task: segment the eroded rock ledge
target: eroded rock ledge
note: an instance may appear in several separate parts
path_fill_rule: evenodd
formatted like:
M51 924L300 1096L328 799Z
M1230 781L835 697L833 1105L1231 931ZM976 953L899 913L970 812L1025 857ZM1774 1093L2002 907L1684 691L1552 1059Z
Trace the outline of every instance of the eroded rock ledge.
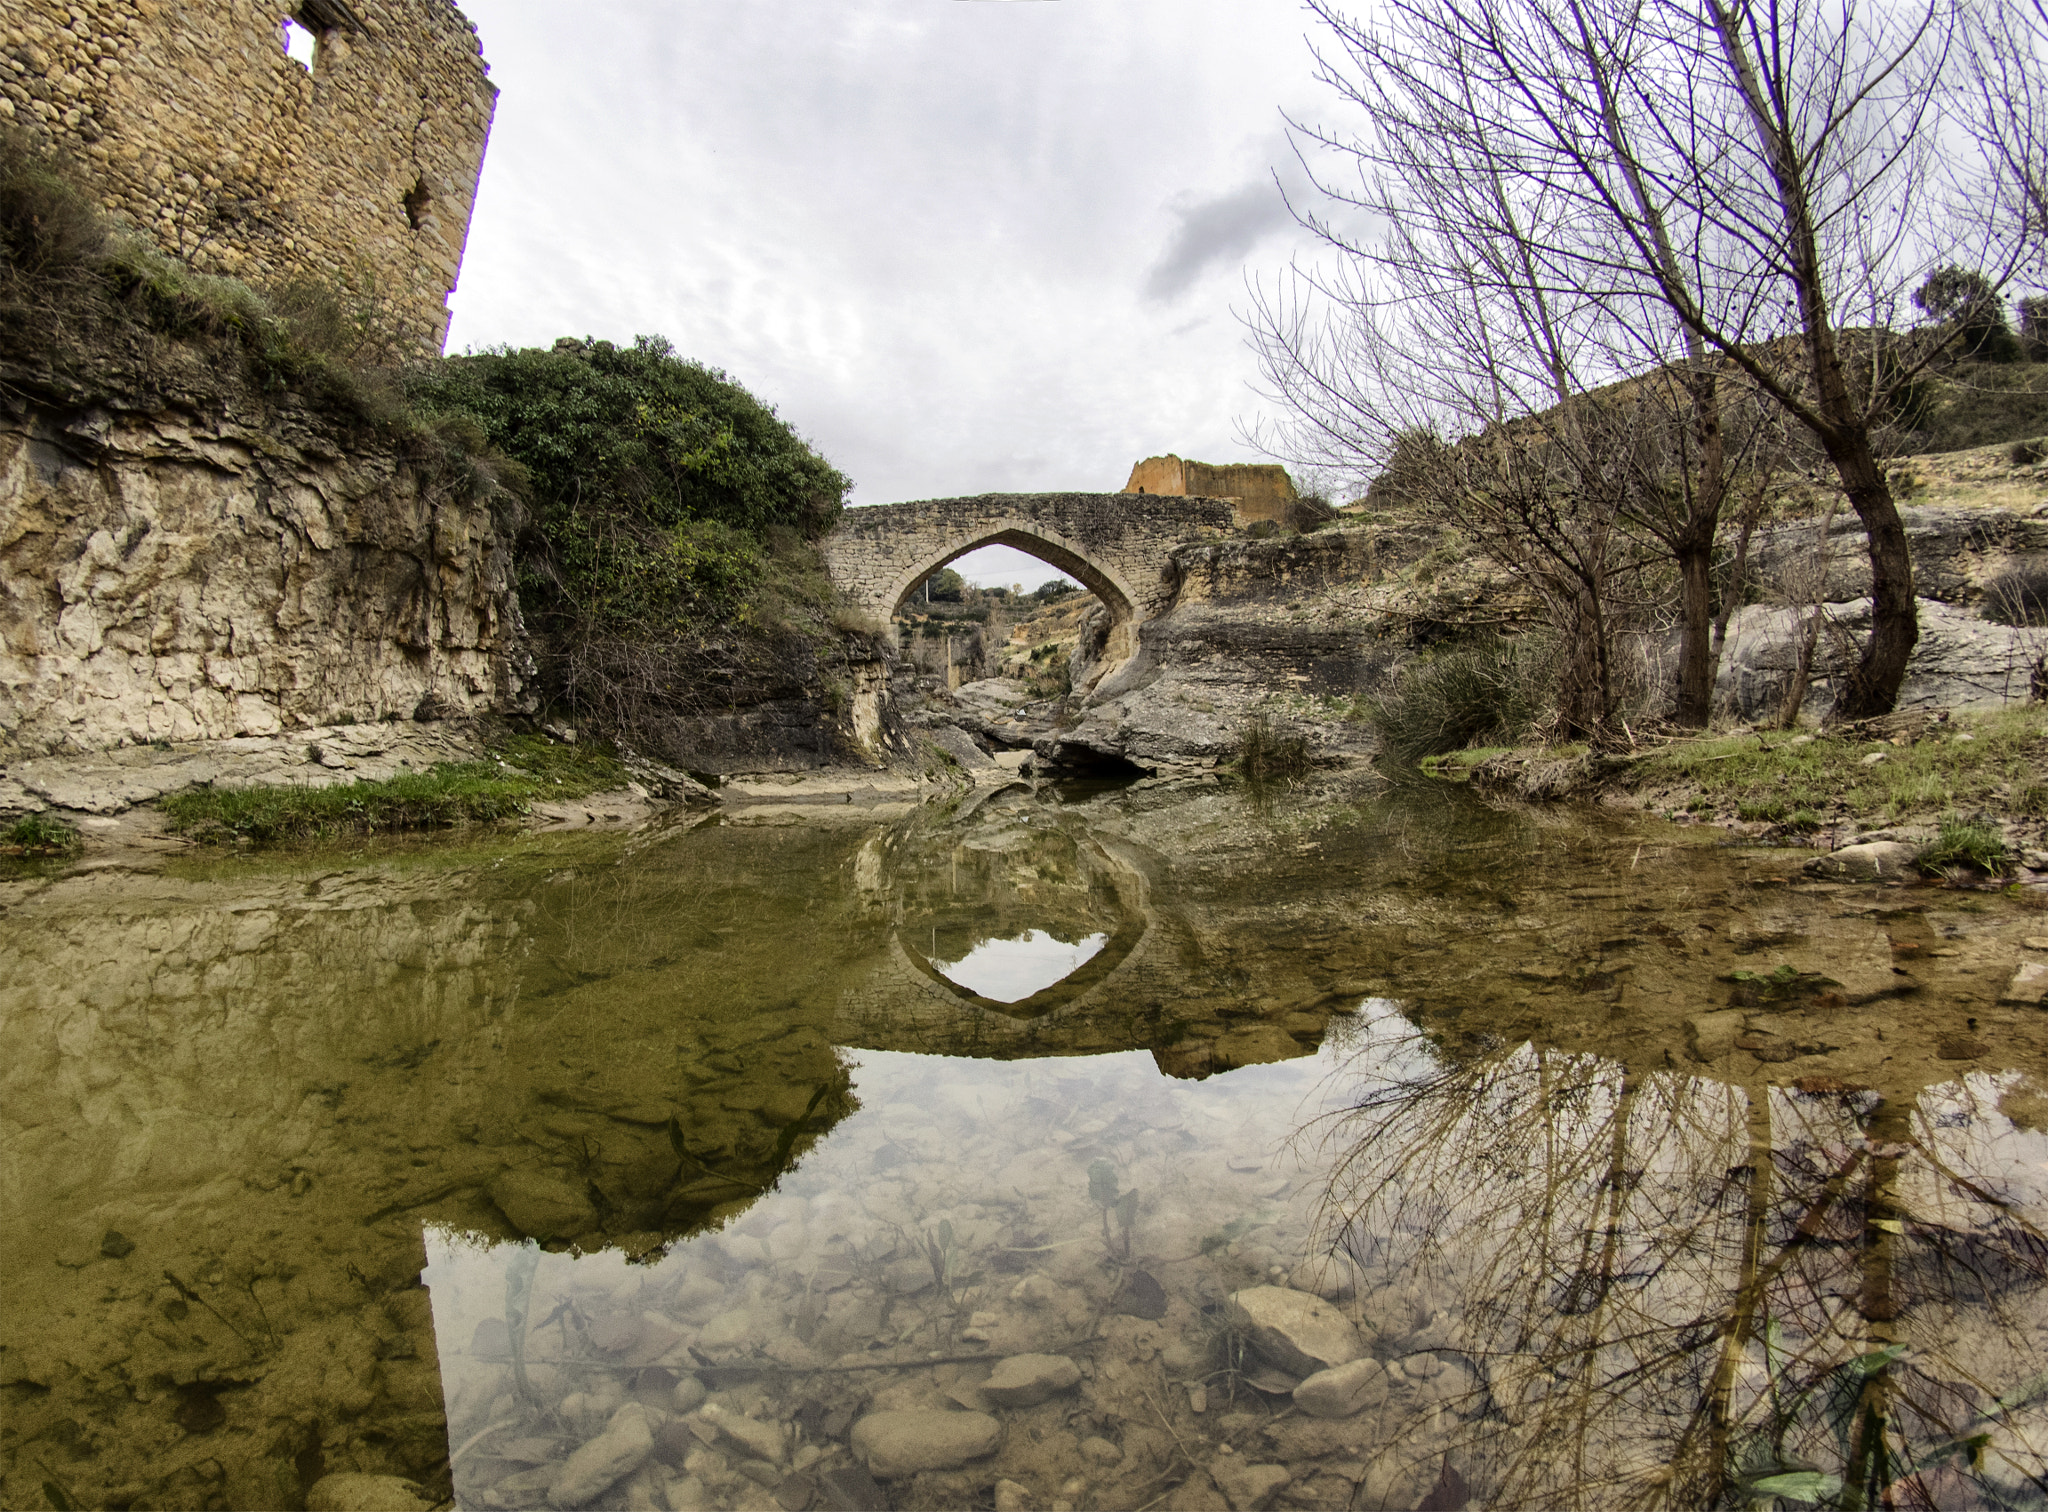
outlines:
M153 741L222 740L358 721L510 711L523 705L528 675L509 544L491 489L466 474L402 454L394 443L289 402L261 404L229 390L208 394L109 401L54 385L0 413L0 757L93 751Z

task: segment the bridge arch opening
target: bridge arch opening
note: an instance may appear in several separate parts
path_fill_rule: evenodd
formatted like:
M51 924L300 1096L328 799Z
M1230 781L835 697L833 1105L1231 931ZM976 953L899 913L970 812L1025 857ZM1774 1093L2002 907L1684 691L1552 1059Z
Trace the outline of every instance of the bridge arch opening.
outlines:
M912 595L935 574L955 560L988 545L1005 545L1021 551L1069 576L1103 603L1115 623L1126 621L1135 614L1135 595L1114 571L1090 560L1084 553L1042 531L1011 527L966 536L922 557L902 573L891 594L891 614L900 613Z
M890 618L901 621L919 589L950 563L992 544L1014 548L1070 577L1101 604L1110 619L1105 637L1077 691L1087 692L1128 659L1136 648L1137 596L1117 570L1090 557L1084 550L1044 529L1019 523L967 532L938 549L927 551L900 573L889 594Z

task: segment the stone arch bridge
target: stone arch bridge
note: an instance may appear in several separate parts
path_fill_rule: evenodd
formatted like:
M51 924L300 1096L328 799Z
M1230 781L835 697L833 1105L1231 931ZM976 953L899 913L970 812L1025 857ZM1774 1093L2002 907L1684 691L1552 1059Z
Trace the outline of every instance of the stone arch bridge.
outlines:
M1233 531L1244 523L1235 500L1124 493L1050 493L1046 494L991 494L848 509L821 545L831 580L859 607L885 623L929 576L964 553L990 544L1010 545L1054 566L1094 593L1108 609L1112 625L1102 664L1107 671L1135 652L1139 627L1171 606L1177 589L1171 555L1182 544Z

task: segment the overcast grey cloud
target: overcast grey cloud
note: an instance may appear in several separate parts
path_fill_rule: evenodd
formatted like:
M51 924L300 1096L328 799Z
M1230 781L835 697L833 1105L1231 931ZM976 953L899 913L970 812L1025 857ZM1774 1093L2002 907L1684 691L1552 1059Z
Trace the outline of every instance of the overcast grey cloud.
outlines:
M1063 0L1056 4L961 4L951 0L610 0L568 8L535 0L464 0L502 93L455 308L449 348L658 333L762 395L854 480L856 505L984 491L1118 488L1135 459L1168 450L1213 461L1249 460L1232 422L1253 407L1251 358L1232 312L1249 255L1281 263L1301 245L1269 177L1285 151L1279 114L1317 101L1295 0Z
M1235 271L1265 235L1292 225L1294 220L1272 177L1263 176L1223 194L1198 201L1176 211L1181 223L1168 249L1147 280L1146 293L1154 299L1170 299L1195 285L1204 273L1220 266Z

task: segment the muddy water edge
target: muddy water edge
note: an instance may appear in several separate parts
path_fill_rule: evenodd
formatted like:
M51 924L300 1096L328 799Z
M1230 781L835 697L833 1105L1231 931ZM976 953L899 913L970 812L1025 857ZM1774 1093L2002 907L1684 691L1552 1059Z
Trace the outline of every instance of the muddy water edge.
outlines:
M2039 1505L2048 1491L2048 1012L2048 917L1999 892L1806 880L1799 852L1718 847L1698 830L1482 807L1462 793L1309 786L1262 796L1207 782L1004 797L973 812L752 824L728 815L614 836L524 835L232 859L16 870L0 881L0 1275L0 1501L11 1507L280 1507L354 1491L502 1508L1701 1506L1767 1504ZM1070 975L1010 1003L979 996L945 973L987 943L1041 939L1083 959Z

